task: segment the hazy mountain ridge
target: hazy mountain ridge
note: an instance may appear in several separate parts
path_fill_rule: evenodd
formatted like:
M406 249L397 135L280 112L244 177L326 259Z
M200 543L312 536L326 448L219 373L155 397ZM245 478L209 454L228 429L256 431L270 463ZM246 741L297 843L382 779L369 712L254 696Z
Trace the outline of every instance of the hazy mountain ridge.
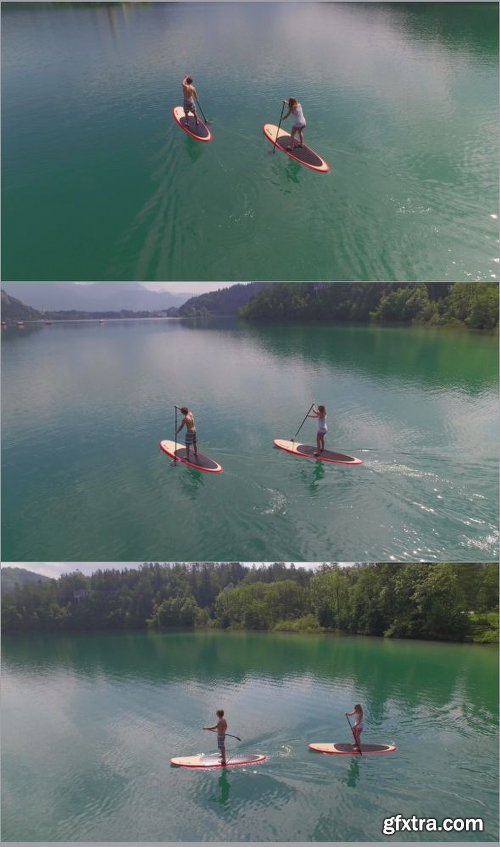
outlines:
M11 323L22 320L29 321L51 320L122 317L126 318L143 317L165 314L182 317L209 316L235 316L267 287L273 284L266 282L240 283L196 296L189 296L186 302L183 296L150 291L138 284L101 283L90 286L82 286L69 283L7 283L2 289L2 312L4 321ZM11 294L13 290L23 298L23 302ZM68 305L76 300L78 304ZM180 299L182 305L176 305ZM123 306L124 300L129 305Z
M51 578L25 569L7 566L9 567L2 566L1 571L1 590L3 594L13 592L17 586L22 586L28 584L42 584L52 582Z
M40 312L24 304L24 303L8 294L2 288L1 296L2 321L9 323L20 321L33 321L40 320L44 317Z
M71 311L86 312L118 312L123 310L145 312L152 312L180 306L189 298L188 294L177 295L169 292L157 292L149 290L139 283L108 283L80 284L61 282L48 283L38 282L11 282L3 284L3 289L8 295L41 312Z

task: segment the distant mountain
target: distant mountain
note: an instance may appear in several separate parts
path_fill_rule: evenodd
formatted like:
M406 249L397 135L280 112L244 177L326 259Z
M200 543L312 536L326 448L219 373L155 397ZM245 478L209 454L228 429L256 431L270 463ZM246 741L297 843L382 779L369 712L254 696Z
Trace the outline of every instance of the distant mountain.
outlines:
M188 295L176 295L169 292L160 292L150 291L139 283L107 283L81 284L62 282L45 283L41 282L10 282L3 285L4 290L11 296L42 312L66 311L93 312L145 311L152 312L180 306L186 301Z
M179 314L184 317L209 315L220 316L234 316L265 288L273 283L266 282L254 282L243 284L238 284L190 298L179 308Z
M42 315L36 310L26 305L19 300L9 295L2 289L1 294L1 305L2 321L9 323L14 323L17 321L33 321L42 319Z
M29 583L40 584L50 582L52 578L23 569L15 567L8 567L2 566L1 571L1 589L2 593L8 593L14 591L16 586L20 586Z

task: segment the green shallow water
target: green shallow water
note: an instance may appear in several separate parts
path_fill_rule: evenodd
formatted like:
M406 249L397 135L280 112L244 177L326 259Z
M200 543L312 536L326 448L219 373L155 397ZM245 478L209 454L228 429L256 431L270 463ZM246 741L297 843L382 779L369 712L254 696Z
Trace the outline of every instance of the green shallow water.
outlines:
M486 830L480 835L423 835L421 841L496 841L498 834L498 650L492 647L387 641L370 638L215 633L2 638L2 837L10 841L392 841L381 834L382 818L398 814L431 817L483 817ZM229 742L233 752L266 754L269 760L258 767L200 772L170 768L169 757L214 751L214 740L200 728L213 722L214 710L225 708L230 731L242 738L242 742ZM344 714L357 702L364 704L366 742L396 742L399 751L389 756L339 759L309 752L308 742L350 739ZM401 833L395 840L417 840L415 835Z
M4 332L2 364L2 561L418 561L489 561L497 559L498 523L498 338L453 331L328 325L252 326L229 321L200 324L171 320L67 324ZM327 447L363 458L363 466L343 468L294 457L272 447L273 438L291 439L312 401L325 403L330 413ZM224 474L204 474L175 464L159 450L159 440L173 437L173 403L190 405L196 414L200 449L223 464ZM315 423L308 420L299 437L315 442Z
M43 4L8 4L2 6L2 114L3 280L170 280L329 279L352 280L490 280L498 274L498 8L495 3L383 4L298 3L291 12L286 4ZM308 120L307 141L331 164L332 172L326 176L313 173L273 150L260 131L264 122L278 123L282 97L299 97ZM187 71L195 77L204 113L212 120L213 143L203 145L187 137L173 122L169 109L179 102L180 80Z

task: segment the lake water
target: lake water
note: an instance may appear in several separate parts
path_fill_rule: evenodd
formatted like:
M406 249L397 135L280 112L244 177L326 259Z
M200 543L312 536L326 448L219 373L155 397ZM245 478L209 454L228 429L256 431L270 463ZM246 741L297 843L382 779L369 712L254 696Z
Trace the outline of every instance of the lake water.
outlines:
M379 4L299 3L290 8L283 3L190 4L7 4L2 5L2 114L3 280L238 280L265 279L416 280L490 280L498 275L498 7L495 3ZM272 149L260 130L265 122L279 123L282 97L301 100L308 123L306 141L329 161L333 171L326 176L311 172ZM186 72L194 76L204 114L212 121L214 142L200 145L174 125L169 109L180 101L180 81Z
M3 839L11 841L367 841L416 840L405 832L392 839L381 834L382 818L398 814L430 817L483 817L486 830L480 835L421 834L424 841L495 841L498 835L498 650L493 647L412 642L350 637L212 633L197 634L3 637L2 750ZM215 739L200 728L213 723L216 708L225 708L230 732L242 738L241 743L227 739L232 752L266 754L269 760L260 766L201 772L171 768L169 757L213 751ZM358 701L365 707L365 742L395 743L399 750L392 755L357 758L325 756L308 751L308 742L350 740L345 714Z
M2 523L3 561L475 561L497 559L498 523L498 338L459 331L324 325L258 326L226 322L199 324L173 320L65 324L3 331L2 428ZM335 466L295 457L273 448L273 438L292 438L312 402L324 403L329 411L328 448L357 455L365 463L358 467ZM174 463L159 450L159 440L174 437L174 404L191 406L196 416L200 449L222 463L224 474L204 474ZM314 443L316 426L312 419L301 429L300 438Z

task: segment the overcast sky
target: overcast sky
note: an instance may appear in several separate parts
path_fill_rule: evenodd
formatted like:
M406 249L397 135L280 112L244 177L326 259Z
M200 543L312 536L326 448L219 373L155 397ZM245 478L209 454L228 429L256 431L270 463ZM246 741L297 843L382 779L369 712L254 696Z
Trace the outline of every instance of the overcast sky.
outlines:
M193 294L200 295L207 292L229 287L239 283L233 282L174 282L139 282L139 284L151 291L167 291L173 294ZM99 282L73 282L74 285L99 285ZM245 282L240 284L249 284Z
M95 571L101 569L137 569L141 563L101 563L97 562L87 563L39 563L3 563L1 567L16 567L51 577L57 577L64 573L71 573L78 570L87 575L89 575ZM304 567L310 569L318 567L320 563L311 562L313 563L295 563L297 567ZM244 565L251 566L270 563L255 563L241 563ZM353 563L341 563L345 565Z
M212 282L208 283L202 282L157 282L149 283L143 282L142 285L150 290L159 291L167 291L173 294L200 294L232 286L237 283L231 282Z

